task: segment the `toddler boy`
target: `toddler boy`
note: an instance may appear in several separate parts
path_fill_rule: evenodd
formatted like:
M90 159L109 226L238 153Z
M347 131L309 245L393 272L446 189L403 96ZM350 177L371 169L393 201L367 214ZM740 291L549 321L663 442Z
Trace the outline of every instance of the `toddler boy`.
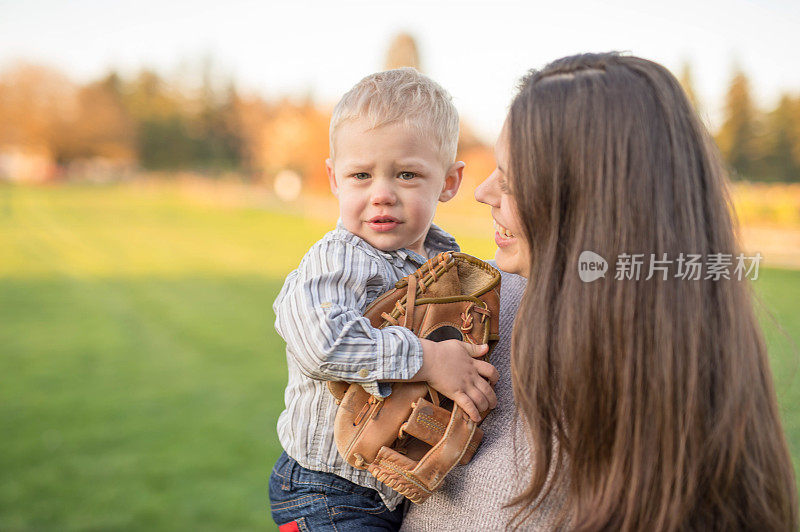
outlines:
M360 383L369 393L384 397L391 393L390 381L425 381L453 400L476 422L480 412L497 404L490 382L496 382L498 372L488 363L474 358L484 355L488 348L454 340L437 343L419 338L404 327L373 328L363 314L369 303L439 252L460 250L453 237L432 223L437 203L451 200L460 186L464 164L455 160L458 135L458 116L449 95L435 82L410 67L372 74L359 82L337 104L330 123L330 158L326 162L331 188L339 202L340 217L336 227L311 247L296 270L289 274L275 302L276 329L286 342L289 379L285 394L286 407L278 421L278 435L284 451L272 471L269 488L272 514L282 530L329 529L341 530L398 529L402 519L401 496L364 471L353 468L337 452L333 431L336 405L324 382L332 380Z

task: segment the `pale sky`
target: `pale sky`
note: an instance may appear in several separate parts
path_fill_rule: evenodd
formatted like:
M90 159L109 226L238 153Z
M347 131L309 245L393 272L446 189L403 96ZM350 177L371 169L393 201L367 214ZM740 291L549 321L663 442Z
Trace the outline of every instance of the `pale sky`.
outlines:
M721 104L735 63L750 76L759 106L771 108L782 91L800 93L800 2L727 0L651 2L595 1L402 1L223 1L0 0L0 70L20 59L59 68L79 83L98 77L113 67L128 75L147 65L170 75L211 55L218 71L231 75L242 89L269 97L313 94L317 100L330 105L365 74L381 69L390 39L400 30L413 34L420 48L423 70L450 91L461 114L486 140L493 141L501 125L517 80L527 70L568 54L589 51L627 51L660 62L677 73L684 60L692 64L695 88L712 126L717 126Z

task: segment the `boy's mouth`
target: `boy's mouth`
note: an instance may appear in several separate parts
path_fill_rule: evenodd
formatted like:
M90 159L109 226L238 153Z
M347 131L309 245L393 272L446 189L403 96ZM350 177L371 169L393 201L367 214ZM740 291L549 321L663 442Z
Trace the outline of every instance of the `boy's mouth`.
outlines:
M372 218L367 221L368 226L375 231L380 232L384 232L389 231L393 229L398 226L401 222L395 218L391 216L383 215L379 215Z

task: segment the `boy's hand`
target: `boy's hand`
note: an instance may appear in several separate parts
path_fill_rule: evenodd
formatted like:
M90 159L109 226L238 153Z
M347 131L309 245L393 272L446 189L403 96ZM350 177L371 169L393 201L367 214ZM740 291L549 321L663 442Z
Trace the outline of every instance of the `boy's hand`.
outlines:
M480 412L496 407L497 401L493 387L498 379L498 373L495 367L489 363L475 358L485 355L488 350L488 345L476 345L456 340L449 340L438 342L422 339L423 355L423 364L420 370L411 380L418 381L427 381L431 386L451 399L468 414L473 421L477 422L481 421Z

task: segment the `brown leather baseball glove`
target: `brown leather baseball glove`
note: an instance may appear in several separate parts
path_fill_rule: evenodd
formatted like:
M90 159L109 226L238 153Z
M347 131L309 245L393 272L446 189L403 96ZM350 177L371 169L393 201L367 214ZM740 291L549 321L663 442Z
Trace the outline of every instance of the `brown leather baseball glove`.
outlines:
M466 464L475 453L483 435L481 429L454 403L423 382L395 383L390 396L384 399L370 395L360 385L343 382L329 382L328 387L339 405L335 422L335 439L340 454L354 467L367 470L379 480L416 503L421 503L439 486L447 473L457 464ZM490 345L485 360L498 340L499 295L500 273L485 262L464 253L446 252L434 257L414 273L396 283L396 287L375 300L365 311L373 327L380 328L393 325L408 327L419 337L437 341L452 339ZM481 413L483 419L489 411Z

